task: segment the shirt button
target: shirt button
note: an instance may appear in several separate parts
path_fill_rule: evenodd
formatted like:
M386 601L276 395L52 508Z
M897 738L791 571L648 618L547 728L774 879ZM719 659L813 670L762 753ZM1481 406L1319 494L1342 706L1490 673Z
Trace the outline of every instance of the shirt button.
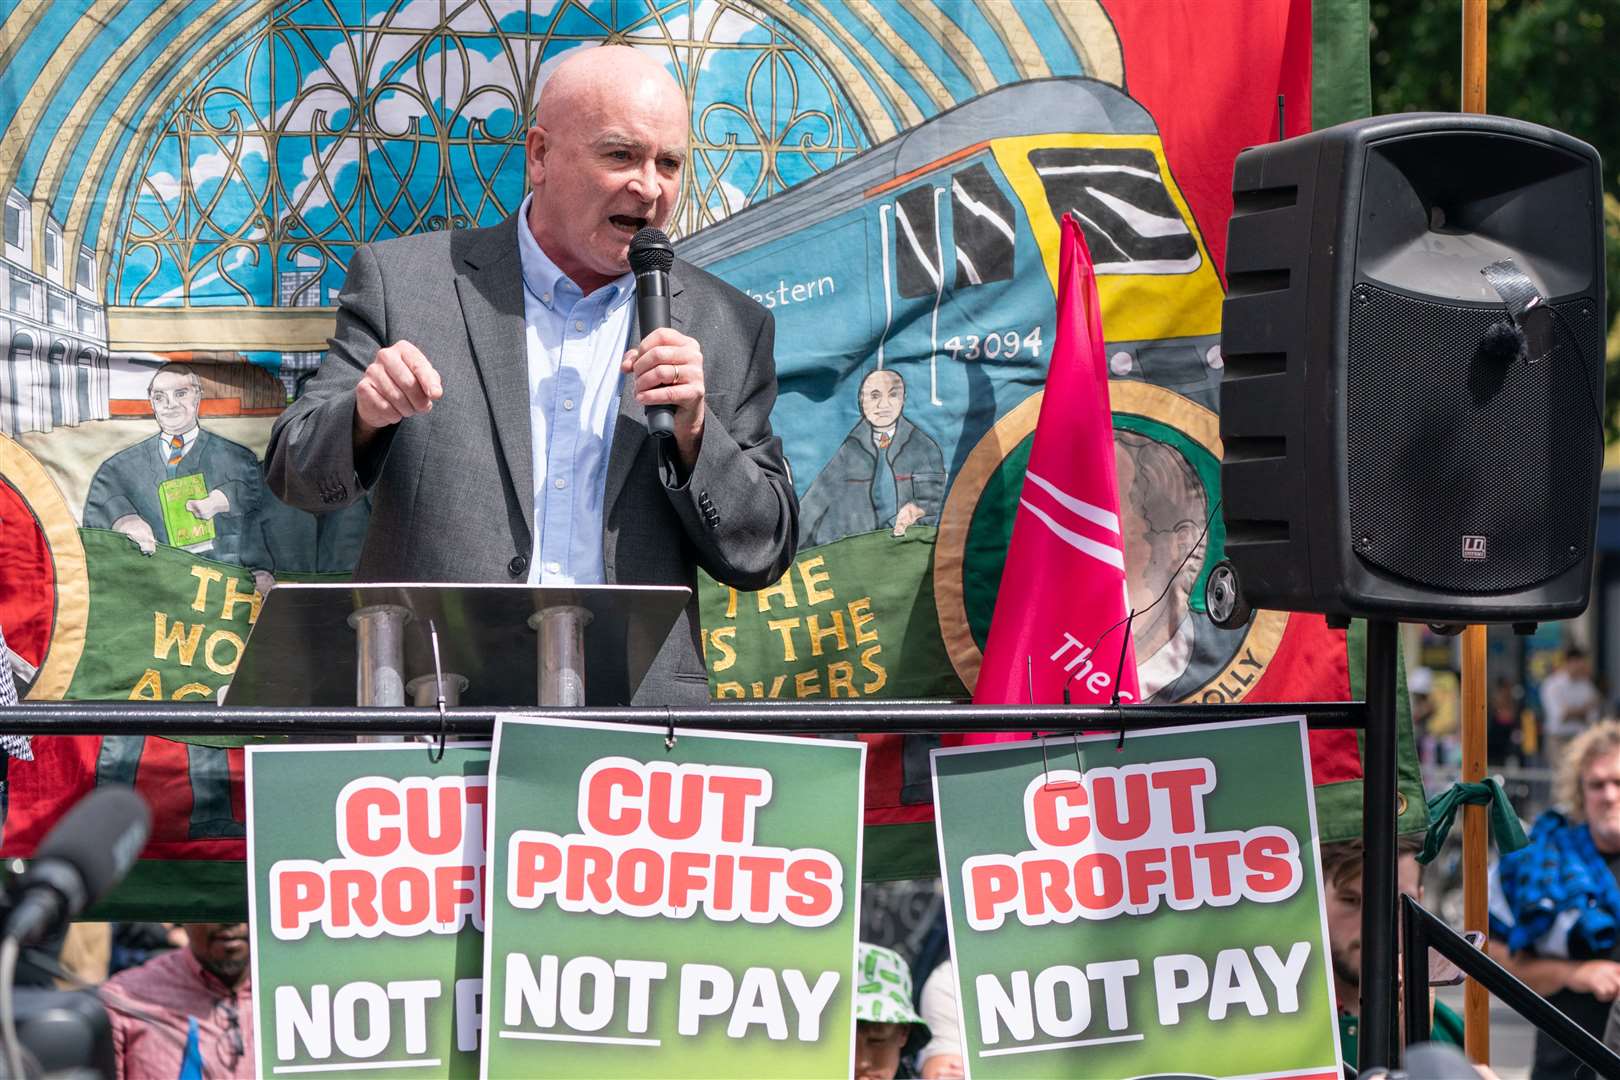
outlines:
M560 477L553 480L554 487L559 490L566 488L566 480Z
M545 568L547 572L554 575L559 574L561 569L559 563L555 561L545 563Z
M575 320L573 326L575 331L578 332L583 331L584 327L583 321L579 320Z
M551 303L551 292L547 292L542 295L542 302L548 305Z
M571 411L574 407L574 402L570 399L565 399L562 406L567 410Z

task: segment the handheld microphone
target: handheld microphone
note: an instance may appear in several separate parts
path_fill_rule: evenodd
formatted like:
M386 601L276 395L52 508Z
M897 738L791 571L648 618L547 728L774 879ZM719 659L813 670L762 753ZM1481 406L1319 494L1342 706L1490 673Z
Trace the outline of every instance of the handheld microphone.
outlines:
M4 937L15 938L25 948L84 910L118 883L134 864L149 835L150 813L144 800L129 786L115 785L98 788L73 806L45 838L17 884L18 900L5 924Z
M669 289L668 276L674 257L670 242L663 230L647 225L633 236L629 246L628 259L637 281L637 308L640 332L643 337L655 330L669 326ZM674 432L674 406L667 404L646 406L648 427L652 434L661 438L671 438Z

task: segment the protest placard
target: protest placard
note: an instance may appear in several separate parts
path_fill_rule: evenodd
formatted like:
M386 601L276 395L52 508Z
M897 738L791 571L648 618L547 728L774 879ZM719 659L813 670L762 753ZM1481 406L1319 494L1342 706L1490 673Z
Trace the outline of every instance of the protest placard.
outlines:
M550 720L502 720L498 723L492 769L490 919L485 945L489 990L483 1045L485 1076L829 1077L850 1075L853 1048L852 987L857 942L864 744L684 731L668 749L663 729Z
M436 764L423 744L252 747L246 758L248 872L258 1076L476 1077L480 1020L485 832L490 744L450 745Z
M1083 1076L1093 1078L1157 1076L1335 1078L1339 1075L1337 1035L1304 722L1294 717L1132 734L1082 737L933 751L936 810L967 1068L973 1077Z

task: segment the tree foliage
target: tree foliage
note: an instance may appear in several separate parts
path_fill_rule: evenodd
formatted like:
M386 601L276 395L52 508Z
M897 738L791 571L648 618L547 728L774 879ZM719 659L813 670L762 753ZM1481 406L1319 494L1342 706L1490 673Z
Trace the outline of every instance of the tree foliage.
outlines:
M1489 112L1544 124L1591 143L1602 155L1605 198L1607 305L1610 329L1608 337L1606 413L1609 441L1620 437L1620 233L1620 105L1615 101L1613 67L1620 40L1620 0L1489 0L1486 99ZM1461 108L1462 0L1372 0L1370 35L1371 84L1374 112L1453 111Z

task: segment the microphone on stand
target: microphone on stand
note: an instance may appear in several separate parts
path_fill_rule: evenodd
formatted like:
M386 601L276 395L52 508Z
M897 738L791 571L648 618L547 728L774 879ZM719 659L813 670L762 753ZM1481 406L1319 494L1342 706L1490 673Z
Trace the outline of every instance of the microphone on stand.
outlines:
M112 888L127 874L147 841L151 816L144 800L131 787L118 785L99 788L73 806L42 842L16 885L16 902L4 924L4 937L16 939L24 948L73 918Z
M655 330L669 326L669 287L668 274L674 259L672 247L666 234L656 227L648 226L638 230L629 244L628 260L637 280L637 309L640 334L644 337ZM668 404L646 406L648 428L652 434L661 438L673 437L675 406Z

